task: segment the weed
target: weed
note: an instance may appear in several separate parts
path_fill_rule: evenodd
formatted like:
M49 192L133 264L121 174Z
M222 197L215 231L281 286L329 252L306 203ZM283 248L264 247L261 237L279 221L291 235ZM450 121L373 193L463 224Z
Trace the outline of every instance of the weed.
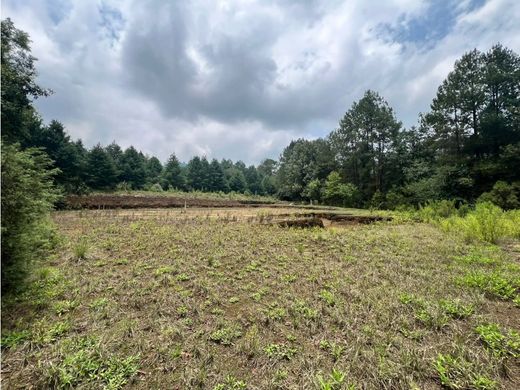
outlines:
M186 281L190 280L190 276L184 273L180 273L182 274L177 275L177 280L183 282L181 281Z
M189 312L188 308L184 305L182 305L177 307L176 312L180 317L186 317Z
M333 368L331 373L325 378L320 374L317 375L316 378L318 382L318 386L320 390L337 390L341 389L354 390L356 385L350 384L344 384L346 376L346 373L343 372L334 368Z
M229 298L228 302L232 304L239 302L241 300L237 297L235 296L230 298Z
M283 308L276 305L273 305L264 311L267 320L270 321L281 321L285 318L286 314L286 310Z
M107 306L108 303L108 299L104 297L96 299L94 301L93 300L89 306L92 309L97 310Z
M228 327L223 327L211 333L209 337L211 341L213 341L219 344L226 345L232 345L234 339L241 337L242 333L238 327L234 326L226 326Z
M121 358L113 356L107 358L103 356L95 340L91 338L84 338L79 340L74 340L64 344L62 352L62 359L59 363L51 365L45 372L46 381L49 386L55 388L73 388L96 383L102 384L105 389L120 389L127 383L129 378L137 371L139 358L136 356L130 356L126 358Z
M491 296L500 298L506 300L513 298L515 296L517 289L510 281L498 273L471 272L458 280L460 284L465 285L469 287L478 288Z
M330 342L326 340L322 340L321 342L320 340L320 347L321 349L329 352L332 356L334 361L338 361L342 355L345 349L344 347L334 342Z
M212 389L215 390L239 390L246 389L247 385L245 381L239 380L234 377L235 376L228 375L226 378L225 383L219 384L218 384Z
M156 276L160 276L161 275L174 273L175 269L171 266L162 266L164 267L160 267L155 270L154 273Z
M1 341L0 343L2 348L12 348L26 341L30 340L31 336L31 332L27 330L23 330L21 331L2 332Z
M471 315L474 311L474 305L465 305L460 302L460 300L441 300L439 303L441 308L444 312L444 313L452 318L458 319L462 319L467 317Z
M67 301L60 301L55 303L54 305L54 309L56 313L56 314L60 316L73 310L79 305L79 303L75 301L71 301L65 300Z
M318 316L318 310L314 309L310 307L303 301L296 301L296 302L293 307L294 312L302 316L306 319L311 320L315 320Z
M520 358L520 334L510 329L507 333L503 333L497 324L484 324L476 327L476 331L482 341L495 356L511 356L515 358Z
M78 260L82 260L86 259L89 249L89 245L87 241L83 239L81 240L80 240L74 245L73 249L74 257Z
M319 297L323 300L325 301L328 306L334 306L336 303L336 299L335 294L331 291L327 289L322 289L319 294Z
M270 344L264 348L264 351L269 358L281 360L285 359L287 360L291 360L293 356L297 353L297 349L289 346L285 344Z
M492 390L497 388L496 382L486 376L482 373L469 361L461 357L455 357L448 354L444 355L440 353L435 360L434 365L442 385L450 389L469 389Z

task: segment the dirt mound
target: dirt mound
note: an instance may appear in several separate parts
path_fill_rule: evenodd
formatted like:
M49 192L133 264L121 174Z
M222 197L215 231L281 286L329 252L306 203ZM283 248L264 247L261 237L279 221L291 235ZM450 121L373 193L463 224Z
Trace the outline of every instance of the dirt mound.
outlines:
M323 228L324 226L323 220L319 218L302 218L304 219L286 220L285 220L277 222L278 225L282 227L293 227L304 228L319 227Z
M145 196L123 195L98 194L96 195L77 196L73 195L66 197L66 207L70 209L123 209L146 208L174 208L193 207L204 208L227 207L259 207L272 204L272 202L264 201L239 200L221 199L206 199L186 198L170 196Z

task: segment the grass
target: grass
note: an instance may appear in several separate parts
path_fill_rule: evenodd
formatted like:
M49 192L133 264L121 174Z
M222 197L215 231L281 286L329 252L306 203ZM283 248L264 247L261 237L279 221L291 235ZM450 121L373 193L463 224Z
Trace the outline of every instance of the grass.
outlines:
M308 389L386 389L459 388L487 389L516 388L519 382L518 335L520 328L518 243L513 237L502 246L474 241L439 229L438 225L408 221L328 228L292 229L269 223L268 209L253 209L221 212L193 210L183 214L166 210L113 212L91 211L54 213L63 237L61 246L32 275L26 291L16 296L2 296L2 385L6 388L94 388ZM82 240L89 243L87 255L80 262L71 250ZM262 223L247 218L264 212Z

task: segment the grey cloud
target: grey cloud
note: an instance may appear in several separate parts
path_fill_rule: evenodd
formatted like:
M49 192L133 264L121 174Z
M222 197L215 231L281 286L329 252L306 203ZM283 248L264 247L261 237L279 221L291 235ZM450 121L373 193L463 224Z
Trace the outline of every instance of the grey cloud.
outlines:
M489 0L482 7L458 13L447 34L427 48L383 36L378 26L398 26L405 14L407 20L422 20L432 1L392 0L387 2L343 1L296 1L208 2L201 0L186 2L104 0L98 3L87 0L74 2L62 7L60 0L18 2L7 0L3 4L3 15L12 17L17 26L29 32L33 40L33 51L39 59L40 83L56 91L54 96L35 102L46 120L60 119L74 137L82 137L87 145L115 140L123 146L133 145L164 160L174 151L185 161L195 154L242 159L249 163L259 161L264 157L276 157L291 138L326 135L352 103L368 88L379 91L396 110L398 117L408 126L414 124L420 111L426 110L439 84L462 53L475 47L485 50L498 41L518 52L520 48L520 5L514 0Z

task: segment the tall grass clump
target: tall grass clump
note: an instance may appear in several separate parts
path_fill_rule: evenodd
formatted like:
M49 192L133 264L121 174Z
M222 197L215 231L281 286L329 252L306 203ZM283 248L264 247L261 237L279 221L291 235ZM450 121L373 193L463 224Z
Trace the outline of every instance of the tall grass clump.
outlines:
M460 216L452 216L448 218L438 220L437 222L442 229L448 232L459 232L468 241L483 241L491 243L496 243L499 239L507 237L519 237L520 213L517 211L511 211L505 212L499 207L489 202L483 202L476 205L475 209L467 213L464 217Z

